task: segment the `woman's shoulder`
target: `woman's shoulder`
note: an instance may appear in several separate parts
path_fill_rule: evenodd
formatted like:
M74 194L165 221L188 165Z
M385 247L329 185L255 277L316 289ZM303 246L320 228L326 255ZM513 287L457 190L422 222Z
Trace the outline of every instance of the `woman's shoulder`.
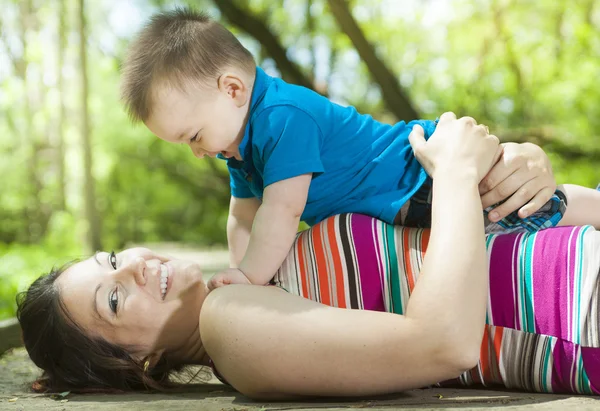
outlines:
M275 287L248 285L230 285L211 291L202 305L199 321L200 334L205 350L219 371L229 383L242 393L249 395L258 391L264 391L270 383L268 378L262 379L256 377L264 374L265 368L269 368L272 346L267 342L278 333L278 326L285 321L289 310L293 311L298 304L315 303L287 293L282 289Z
M285 310L281 307L287 307L291 310L298 305L306 304L307 300L290 294L275 286L237 285L229 285L217 289L209 293L202 306L199 321L199 327L203 343L209 355L213 360L241 338L253 339L258 331L262 329L261 324L266 317L274 321L284 320ZM261 347L254 347L255 351Z
M284 314L280 307L287 307L291 310L298 305L303 305L310 302L300 297L289 294L279 287L271 286L241 285L230 285L216 289L208 294L202 306L199 322L201 336L206 349L209 351L216 339L214 350L220 349L226 337L236 338L237 334L232 336L233 332L240 332L246 329L252 329L253 325L267 316L273 317L273 314ZM212 352L208 353L213 358ZM233 329L232 326L240 326Z
M278 287L272 286L240 285L228 285L214 290L210 292L203 303L200 317L201 321L210 322L216 319L220 320L229 315L239 316L238 310L242 307L246 310L252 307L258 310L265 309L265 304L261 304L268 298L273 298L273 295L287 294L284 290Z

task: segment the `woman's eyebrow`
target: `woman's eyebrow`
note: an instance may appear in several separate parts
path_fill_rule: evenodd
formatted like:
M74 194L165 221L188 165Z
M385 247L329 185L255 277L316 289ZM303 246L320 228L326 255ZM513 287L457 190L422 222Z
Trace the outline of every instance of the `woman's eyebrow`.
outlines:
M101 283L99 283L96 287L94 293L93 302L92 307L95 314L97 318L102 320L102 318L98 310L97 305L97 295L99 290L101 286Z
M98 292L101 287L102 283L99 283L96 287L94 292L93 295L92 308L95 315L98 319L102 321L106 321L100 314L98 310L97 303ZM98 260L98 255L101 251L97 251L94 255L93 257L97 264L102 267L102 263Z
M185 129L184 131L179 134L179 136L174 140L177 142L179 142L185 138L188 133L187 129L186 131Z
M100 251L96 251L96 252L93 257L96 262L99 266L103 266L102 265L98 259L97 255L101 252Z

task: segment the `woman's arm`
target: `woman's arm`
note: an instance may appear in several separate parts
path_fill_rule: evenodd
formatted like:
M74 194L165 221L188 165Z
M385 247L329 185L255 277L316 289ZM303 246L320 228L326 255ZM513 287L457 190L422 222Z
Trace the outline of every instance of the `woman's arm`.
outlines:
M219 371L237 390L250 397L259 399L301 396L357 396L395 392L424 386L439 381L456 377L475 364L475 354L467 364L458 346L448 348L450 340L440 341L444 334L417 320L391 313L333 308L293 295L274 287L231 285L211 292L204 303L200 318L200 332L205 349L216 365Z
M424 259L423 268L416 286L407 306L406 316L436 330L446 341L448 345L441 347L456 356L456 360L467 369L477 364L485 319L485 311L488 285L487 262L480 197L477 186L479 181L475 173L465 170L439 170L433 185L432 224L430 240Z
M457 376L477 363L485 318L487 279L482 213L477 184L491 164L494 152L490 153L488 166L470 167L474 155L482 165L492 144L483 145L476 138L464 142L467 148L450 157L443 145L440 153L446 153L445 157L465 162L450 166L431 154L431 165L435 164L434 184L433 229L421 276L410 300L405 316L387 313L338 309L324 306L271 288L240 286L225 287L210 294L203 306L200 321L201 336L207 351L221 372L233 386L247 395L258 398L298 395L326 395L330 396L379 394L419 387ZM430 149L421 147L417 151L418 156L428 156ZM459 127L453 133L473 133ZM448 139L448 130L436 140Z
M201 334L205 348L221 372L236 389L252 397L280 397L284 395L366 395L406 390L453 378L476 365L485 317L486 275L483 228L477 184L474 178L468 189L462 189L466 184L449 172L446 180L438 185L434 193L446 206L433 211L440 221L437 234L433 230L421 275L409 302L406 316L387 313L332 308L268 287L228 286L212 292L204 303L200 320ZM449 246L461 241L462 247ZM463 238L456 239L458 231ZM460 206L454 214L455 205Z

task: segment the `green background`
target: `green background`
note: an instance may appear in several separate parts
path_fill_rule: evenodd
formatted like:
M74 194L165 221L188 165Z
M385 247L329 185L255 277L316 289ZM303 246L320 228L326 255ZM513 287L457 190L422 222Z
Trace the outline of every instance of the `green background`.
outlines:
M594 187L600 180L599 162L600 88L600 2L595 0L567 1L443 0L226 0L177 2L141 0L0 0L0 315L0 319L14 315L14 296L38 275L73 258L85 256L98 249L117 250L128 245L167 242L183 243L204 249L226 246L225 227L229 194L227 172L222 161L195 159L187 147L166 144L153 136L142 126L132 126L119 103L119 69L127 44L153 12L187 4L206 11L233 31L268 73L317 90L339 103L352 105L382 121L390 123L415 117L434 118L447 111L473 116L505 141L531 141L542 145L551 156L557 180Z

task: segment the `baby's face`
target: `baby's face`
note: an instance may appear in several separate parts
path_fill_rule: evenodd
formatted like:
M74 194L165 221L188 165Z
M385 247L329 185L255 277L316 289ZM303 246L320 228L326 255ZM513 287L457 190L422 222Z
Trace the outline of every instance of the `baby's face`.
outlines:
M155 103L150 117L145 122L146 126L158 137L168 142L180 144L188 144L196 157L201 158L206 155L213 157L220 153L227 157L235 157L241 160L238 148L244 133L250 98L250 92L240 80L234 76L222 75L218 82L218 86L211 89L207 87L190 87L186 93L176 88L162 87L155 94Z

